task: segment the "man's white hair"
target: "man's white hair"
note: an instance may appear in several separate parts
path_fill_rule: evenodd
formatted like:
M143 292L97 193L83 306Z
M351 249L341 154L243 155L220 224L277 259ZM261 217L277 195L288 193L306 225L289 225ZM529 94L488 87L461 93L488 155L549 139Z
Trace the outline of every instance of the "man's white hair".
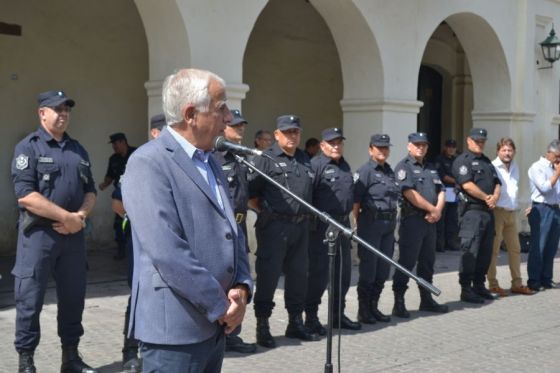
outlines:
M172 125L183 121L183 112L186 105L193 105L199 112L208 112L211 100L208 90L209 84L211 80L215 80L225 88L225 81L215 74L209 71L196 69L182 69L173 74L169 75L165 80L163 84L162 98L163 102L163 109L167 124Z

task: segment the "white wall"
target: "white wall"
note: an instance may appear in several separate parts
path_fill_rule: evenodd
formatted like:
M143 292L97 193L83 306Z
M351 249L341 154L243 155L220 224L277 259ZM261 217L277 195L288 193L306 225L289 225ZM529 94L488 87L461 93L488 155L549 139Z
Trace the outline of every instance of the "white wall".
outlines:
M0 0L1 17L4 22L22 25L22 37L0 35L0 100L2 107L0 146L0 254L15 250L17 209L10 176L10 166L14 145L27 134L38 127L36 97L39 92L54 89L62 89L77 102L72 113L69 134L80 141L89 152L92 162L95 181L102 181L109 156L112 152L111 146L107 144L109 134L120 131L127 133L131 144L141 144L147 140L146 121L147 114L144 84L148 77L148 55L143 27L134 3L130 0L115 1L109 0L88 1L84 0L32 1L18 1ZM112 239L112 214L110 210L110 191L99 192L99 200L92 217L95 228L90 240L108 244Z

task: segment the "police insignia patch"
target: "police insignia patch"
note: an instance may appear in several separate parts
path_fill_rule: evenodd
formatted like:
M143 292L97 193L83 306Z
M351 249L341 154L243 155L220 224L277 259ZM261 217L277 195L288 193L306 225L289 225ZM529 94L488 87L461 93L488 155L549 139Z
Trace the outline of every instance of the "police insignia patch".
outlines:
M29 157L23 154L20 154L16 159L15 163L16 169L21 170L23 170L27 168L28 166L28 161Z
M397 178L402 181L403 180L406 178L406 171L404 169L400 169L402 170L399 170L397 174Z
M462 175L466 175L468 173L468 169L465 165L461 165L463 166L460 166L459 170L459 174Z
M359 173L357 172L356 171L353 175L353 180L355 184L359 179Z

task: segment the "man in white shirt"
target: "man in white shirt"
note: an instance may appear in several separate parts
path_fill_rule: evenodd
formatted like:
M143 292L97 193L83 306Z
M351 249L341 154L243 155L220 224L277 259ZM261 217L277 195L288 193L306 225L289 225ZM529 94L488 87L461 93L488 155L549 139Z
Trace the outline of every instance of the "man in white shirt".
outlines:
M546 154L530 167L528 173L530 184L532 207L528 216L531 232L530 248L527 266L528 276L527 286L536 291L558 287L552 280L553 272L553 262L557 251L560 238L560 211L559 207L560 197L560 184L558 180L560 176L560 140L553 140L548 146Z
M496 263L502 240L504 240L506 245L511 276L511 292L526 295L531 295L536 292L523 285L521 276L520 263L520 245L518 235L516 212L518 205L517 199L519 178L519 166L513 161L516 150L513 140L505 136L497 142L497 157L492 161L502 185L499 198L493 211L495 220L495 233L491 263L487 275L490 292L495 293L502 297L508 295L507 291L500 287L496 275Z

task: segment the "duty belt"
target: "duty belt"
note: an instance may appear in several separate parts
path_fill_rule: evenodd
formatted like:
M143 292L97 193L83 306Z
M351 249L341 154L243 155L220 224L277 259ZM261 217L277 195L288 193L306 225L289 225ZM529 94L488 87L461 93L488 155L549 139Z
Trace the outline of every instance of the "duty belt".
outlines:
M490 212L490 208L489 207L485 205L468 203L466 206L466 207L465 211L469 211L474 210L481 211Z
M391 221L396 219L397 213L396 211L386 210L388 211L381 211L377 210L372 214L374 219L379 220L386 220Z
M532 204L537 205L543 205L549 207L553 209L559 209L559 205L557 204L552 204L541 202L536 202L532 201Z
M247 214L245 213L236 213L235 216L235 220L237 224L239 224L243 223L246 219Z
M267 215L268 215L270 219L275 220L279 220L292 223L299 223L310 220L311 216L312 215L306 214L292 215L286 214L282 214L271 212L263 211L262 214Z

